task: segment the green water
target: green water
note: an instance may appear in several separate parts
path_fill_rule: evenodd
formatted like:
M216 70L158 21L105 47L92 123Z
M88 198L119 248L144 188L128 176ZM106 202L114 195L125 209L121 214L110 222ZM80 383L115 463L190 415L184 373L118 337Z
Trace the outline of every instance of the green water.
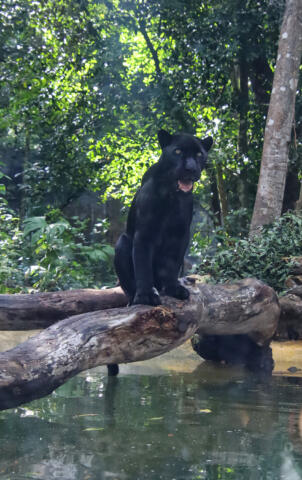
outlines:
M98 369L73 379L48 397L18 408L0 412L0 479L127 480L213 480L251 480L272 479L297 480L302 478L302 441L299 434L299 417L302 407L302 385L298 378L276 377L263 381L223 367L211 367L202 365L192 373L149 375L130 374L108 379L105 370Z

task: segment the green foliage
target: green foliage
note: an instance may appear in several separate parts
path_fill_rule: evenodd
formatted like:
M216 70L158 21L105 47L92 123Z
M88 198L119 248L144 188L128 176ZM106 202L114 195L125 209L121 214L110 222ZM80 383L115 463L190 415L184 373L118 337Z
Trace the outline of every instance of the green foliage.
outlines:
M49 209L62 208L87 189L98 191L103 200L113 197L119 198L127 207L145 170L158 158L159 150L156 135L159 128L195 132L200 137L210 134L214 136L214 146L210 156L210 166L196 189L201 204L217 213L218 207L211 202L218 189L229 213L224 220L225 229L231 237L245 234L256 190L267 105L270 93L280 23L285 2L249 0L212 1L158 0L143 1L129 0L83 0L76 2L69 0L3 0L0 9L0 155L10 167L10 154L17 152L23 161L14 180L10 185L10 196L3 190L3 197L14 201L15 214L3 201L0 206L1 224L0 244L2 252L0 279L1 288L13 291L18 288L54 289L98 285L110 278L109 258L112 251L102 242L92 245L86 241L84 224L67 222L61 215L49 215ZM210 232L205 236L196 234L193 244L194 254L199 255L213 240ZM297 98L296 144L301 148L300 104ZM225 240L225 232L216 230L216 241ZM297 168L299 155L295 151L293 162Z
M114 124L115 114L111 115L113 103L117 113L122 87L118 79L123 68L120 57L112 47L116 35L108 35L110 28L104 20L105 5L97 5L90 1L77 2L49 0L45 1L23 0L16 2L4 0L0 8L0 58L6 60L0 62L0 100L1 104L0 127L0 139L2 143L24 151L23 198L23 208L30 216L47 196L52 196L54 206L59 206L78 191L87 187L99 166L91 162L87 155L89 137L103 135ZM118 65L112 72L113 65Z
M3 198L0 202L0 293L13 293L23 291L34 290L38 291L89 287L94 288L107 284L111 285L115 280L112 261L114 251L111 246L99 241L92 244L87 242L84 234L87 222L81 222L74 217L72 225L55 210L51 212L45 217L30 217L25 220L23 232L19 229L19 221L7 207ZM107 227L104 221L95 226L94 235L100 239L103 237Z
M241 209L232 211L224 220L224 226L218 226L213 228L213 222L207 222L206 219L201 223L197 223L194 225L194 229L190 245L190 255L195 259L195 263L203 262L205 256L211 256L218 250L226 248L231 243L244 238L248 235L248 230L246 227L249 223L249 216L247 210L243 208Z
M302 255L302 216L292 213L287 213L273 224L264 228L258 236L252 239L236 239L225 235L224 238L220 237L221 242L218 246L216 253L212 256L205 254L198 269L199 274L209 274L218 282L223 282L248 277L254 277L259 279L270 285L277 291L282 291L285 287L284 283L289 273L293 263L286 260L290 257ZM200 249L200 258L202 258L202 249Z
M112 283L114 277L112 267L113 248L106 244L98 242L89 245L85 240L84 231L87 223L74 218L74 225L72 225L56 211L52 211L47 217L29 217L24 222L24 236L27 268L25 272L25 278L36 289L41 291L73 288L100 287L106 283ZM104 225L100 224L101 228L104 232Z
M0 293L14 293L19 291L22 287L23 282L22 257L21 253L22 237L22 233L19 228L19 219L15 217L14 212L8 208L5 200L0 197Z
M212 163L221 165L230 208L239 208L237 193L243 171L247 202L252 202L259 165L263 130L272 73L270 67L274 61L283 5L280 1L277 6L269 1L219 2L153 0L146 2L127 0L97 2L93 0L74 2L70 0L22 0L15 2L4 0L0 8L0 80L0 143L24 150L24 172L22 180L22 216L45 214L41 206L46 200L53 206L61 208L67 199L88 186L103 192L105 196L118 196L127 203L138 184L142 172L157 154L156 133L159 128L194 131L201 136L211 132L215 138L215 149L212 154ZM252 88L248 88L248 98L242 98L240 71L245 67ZM244 149L238 139L243 137L247 141Z

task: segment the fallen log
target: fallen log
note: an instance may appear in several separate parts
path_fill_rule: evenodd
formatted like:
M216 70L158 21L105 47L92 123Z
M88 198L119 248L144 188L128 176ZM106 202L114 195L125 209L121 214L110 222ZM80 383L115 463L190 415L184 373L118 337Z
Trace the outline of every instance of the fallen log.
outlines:
M280 313L280 308L274 290L256 279L246 279L231 285L217 285L195 284L190 286L190 301L181 301L168 297L162 297L163 305L154 307L140 305L93 312L73 316L60 321L14 348L0 354L0 409L9 408L49 394L55 389L77 373L97 366L115 363L125 363L148 359L162 354L176 347L191 337L197 331L201 334L245 334L259 346L267 344L275 333Z
M4 294L0 295L0 330L26 330L43 329L48 327L54 323L67 317L83 313L113 308L122 307L127 305L127 299L120 287L99 290L89 289L84 289L52 292L31 294L18 294L10 295Z
M275 338L278 340L300 340L302 337L302 285L296 285L279 298L279 301L281 309L281 314L280 319L276 333Z

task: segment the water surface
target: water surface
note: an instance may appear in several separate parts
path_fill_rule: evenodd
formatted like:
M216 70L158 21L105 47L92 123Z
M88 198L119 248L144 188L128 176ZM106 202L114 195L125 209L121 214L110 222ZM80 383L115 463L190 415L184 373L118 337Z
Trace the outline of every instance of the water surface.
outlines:
M182 349L174 361L168 356L138 365L123 367L119 378L108 378L105 369L99 368L76 377L47 397L18 408L0 412L0 480L34 479L95 480L221 480L227 479L238 480L295 480L302 479L302 379L295 376L274 376L269 379L259 379L238 369L204 363L193 353ZM183 356L183 370L180 360Z

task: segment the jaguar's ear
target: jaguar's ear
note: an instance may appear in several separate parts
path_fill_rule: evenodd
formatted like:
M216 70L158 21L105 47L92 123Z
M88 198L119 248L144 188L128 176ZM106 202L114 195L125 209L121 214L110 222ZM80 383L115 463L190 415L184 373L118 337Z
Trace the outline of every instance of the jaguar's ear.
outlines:
M213 142L213 139L210 135L209 137L205 137L207 138L201 140L203 146L206 151L208 152L212 146Z
M158 131L158 137L159 143L162 149L163 149L172 143L173 136L165 130L162 129Z

